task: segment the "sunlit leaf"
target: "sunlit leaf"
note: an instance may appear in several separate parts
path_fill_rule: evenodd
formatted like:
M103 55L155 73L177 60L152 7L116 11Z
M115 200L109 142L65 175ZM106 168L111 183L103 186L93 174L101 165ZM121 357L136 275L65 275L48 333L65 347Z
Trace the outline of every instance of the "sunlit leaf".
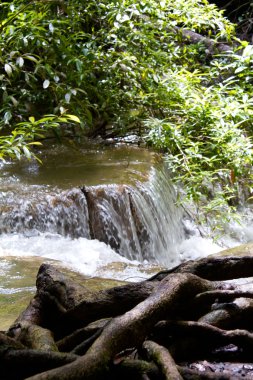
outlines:
M16 107L18 106L18 102L16 98L14 96L10 96L10 98L15 108Z
M33 62L38 63L38 59L35 57L31 55L26 54L22 56L24 57L24 58Z
M6 63L4 66L5 71L9 77L12 75L12 70L13 72L11 65L10 65Z
M42 143L37 141L33 141L35 142L31 142L26 145L29 145L42 146Z
M22 68L24 64L24 60L23 57L18 57L16 61L16 64L21 68Z
M65 116L70 120L74 121L75 122L80 123L80 119L75 115L66 114Z
M44 80L43 84L43 88L46 89L49 87L50 83L51 82L47 79L45 80Z
M31 155L32 157L30 150L25 146L22 147L22 148L25 155L28 159L31 159Z

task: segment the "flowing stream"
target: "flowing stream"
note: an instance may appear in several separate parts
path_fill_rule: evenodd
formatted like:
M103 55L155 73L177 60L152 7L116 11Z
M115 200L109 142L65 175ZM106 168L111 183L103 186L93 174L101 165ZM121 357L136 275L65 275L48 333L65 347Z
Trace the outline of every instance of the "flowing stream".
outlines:
M87 276L96 276L135 281L148 277L152 271L162 267L171 267L187 259L199 257L219 251L221 247L210 240L200 236L197 226L187 218L183 209L177 203L177 194L169 179L169 174L157 154L144 149L122 145L115 147L101 147L89 144L78 148L70 146L53 146L38 153L43 161L43 165L39 164L36 160L4 163L1 168L0 195L0 271L7 273L10 257L37 257L43 260L57 260L63 265L80 272ZM7 291L0 283L0 292ZM15 284L8 287L15 290ZM240 239L235 240L235 244L239 244Z

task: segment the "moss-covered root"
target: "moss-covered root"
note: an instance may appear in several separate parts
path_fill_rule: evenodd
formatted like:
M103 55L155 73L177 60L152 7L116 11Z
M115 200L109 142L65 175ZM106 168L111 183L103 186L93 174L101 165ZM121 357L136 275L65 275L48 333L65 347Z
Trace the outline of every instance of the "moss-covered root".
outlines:
M12 326L12 328L8 331L8 335L14 338L23 344L28 348L40 350L45 351L51 351L58 352L58 348L54 340L53 333L49 330L33 324L29 324L31 323L24 321Z
M72 363L56 369L39 374L29 378L29 380L81 380L85 378L87 380L94 380L103 379L108 371L114 357L117 353L127 348L141 345L154 326L158 321L167 317L178 311L180 302L186 304L186 300L191 300L197 294L205 291L214 289L215 285L209 282L191 274L180 274L171 275L165 278L151 295L132 309L121 316L114 318L104 329L102 333L84 356Z
M160 369L162 374L163 374L164 380L183 380L178 370L175 362L168 350L164 347L152 341L145 341L143 344L143 348L147 354L147 355L149 359L154 361Z

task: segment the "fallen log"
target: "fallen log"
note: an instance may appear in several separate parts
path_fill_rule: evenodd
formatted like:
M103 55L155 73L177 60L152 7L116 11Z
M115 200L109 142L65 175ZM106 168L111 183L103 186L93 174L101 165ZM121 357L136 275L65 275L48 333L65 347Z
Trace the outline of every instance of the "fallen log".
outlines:
M208 54L212 55L220 53L226 53L231 52L233 51L233 47L223 42L216 41L191 30L186 29L178 27L175 26L173 29L174 33L180 36L184 42L189 42L187 43L193 44L202 43L206 48L208 52Z

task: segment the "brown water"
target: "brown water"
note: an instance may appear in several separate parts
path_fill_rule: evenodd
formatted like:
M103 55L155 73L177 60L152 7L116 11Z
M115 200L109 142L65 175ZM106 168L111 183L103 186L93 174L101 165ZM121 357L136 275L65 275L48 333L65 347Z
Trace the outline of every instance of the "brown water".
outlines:
M146 149L134 146L125 145L113 146L104 146L88 142L81 145L52 145L37 152L38 158L42 160L43 164L38 163L36 160L28 161L24 159L18 162L9 163L3 166L1 173L1 178L0 189L8 185L20 183L24 185L55 187L63 189L68 189L72 187L114 183L119 184L132 184L138 179L144 179L148 174L150 168L156 161L161 159L160 155Z

